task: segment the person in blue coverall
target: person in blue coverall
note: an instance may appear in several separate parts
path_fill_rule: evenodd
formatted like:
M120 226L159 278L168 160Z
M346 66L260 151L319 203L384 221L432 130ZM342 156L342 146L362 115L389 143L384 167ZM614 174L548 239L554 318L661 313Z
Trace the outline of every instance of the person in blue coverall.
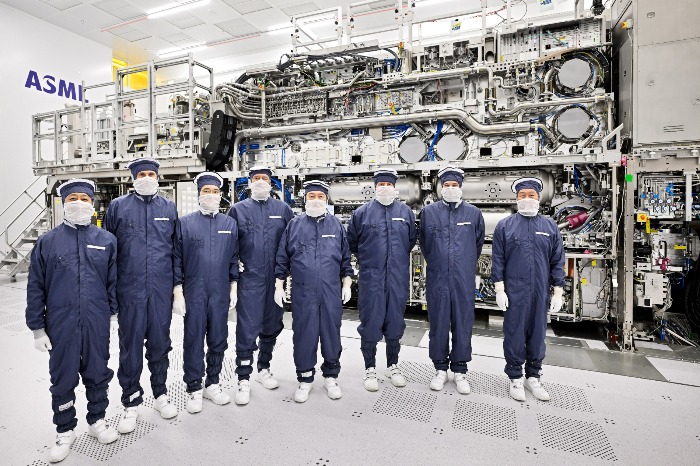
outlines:
M539 400L548 401L550 396L540 383L540 373L545 355L545 340L547 321L547 312L558 312L563 305L564 268L565 254L558 226L550 218L539 215L539 197L543 186L541 180L534 178L520 178L513 183L512 190L517 196L518 212L498 221L493 238L491 278L495 285L497 304L504 312L504 354L506 361L505 371L510 379L510 396L516 400L526 401L525 388ZM525 364L525 378L523 382L523 364ZM549 287L553 287L551 298Z
M395 170L376 170L373 177L375 185L375 199L354 211L347 230L349 246L352 253L356 254L360 270L358 285L358 305L360 321L358 332L361 337L361 349L365 364L364 387L369 391L377 391L379 386L376 374L376 344L384 338L386 343L387 370L385 374L396 388L406 386L406 380L397 365L401 339L406 328L404 317L409 292L410 254L416 242L415 217L411 208L396 198L396 183L398 176Z
M73 179L58 187L57 192L63 203L63 223L41 236L32 250L27 289L26 324L34 332L34 347L43 352L48 351L53 415L58 437L49 454L49 462L59 462L66 458L76 437L74 431L76 425L75 392L80 376L86 389L88 434L104 444L112 443L119 437L118 431L106 424L104 419L108 403L108 385L114 374L108 367L110 328L115 325L118 308L116 295L117 273L117 240L112 234L91 224L94 210L95 185L91 180Z
M470 388L467 378L467 364L472 358L471 336L474 318L476 267L484 243L485 231L483 216L478 208L462 200L463 171L449 166L437 173L442 183L441 200L425 207L420 214L420 246L427 263L426 296L430 323L429 338L429 354L437 372L430 385L432 390L442 390L448 378L447 368L453 371L458 393L469 394ZM452 336L452 349L449 348L450 329Z
M238 238L236 221L219 212L223 180L218 174L211 172L202 172L194 179L199 195L199 210L179 219L176 225L176 235L174 249L174 266L175 282L173 312L184 317L183 365L188 401L185 409L192 414L201 412L203 397L218 405L224 405L230 403L230 397L218 384L225 351L228 347L228 320L229 308L235 306L237 298L238 260ZM205 385L202 389L202 379L205 373L204 356L204 338L207 342Z
M132 161L128 166L132 174L135 192L119 197L111 202L105 217L105 228L116 236L118 244L118 268L117 297L120 311L119 317L120 359L117 375L122 389L123 414L117 429L123 434L132 432L136 427L139 406L143 400L143 391L140 381L143 365L143 351L145 339L146 357L151 375L150 382L155 400L154 407L165 420L177 416L177 408L168 400L166 384L167 372L169 364L168 355L171 349L170 328L172 316L173 284L173 243L177 211L174 203L157 194L159 163L152 159L143 158Z
M294 215L290 207L282 201L271 197L272 170L264 166L253 166L249 172L250 197L233 205L227 214L237 221L240 247L240 274L238 292L239 299L236 308L236 372L238 376L238 388L234 400L237 405L247 405L250 399L250 390L249 379L252 372L253 355L259 344L256 380L268 389L278 388L278 382L273 376L270 370L270 364L277 337L283 329L283 309L274 302L276 255L281 236L288 223Z
M342 305L350 300L353 270L350 263L350 253L345 229L337 218L327 211L328 184L321 181L309 181L304 183L305 195L305 213L292 219L287 226L280 241L276 261L276 278L275 301L281 307L285 298L283 284L291 270L292 284L291 296L292 306L293 353L299 385L294 395L294 400L300 403L307 402L314 378L319 338L324 361L321 367L328 396L332 399L340 398L342 393L337 381L340 369Z

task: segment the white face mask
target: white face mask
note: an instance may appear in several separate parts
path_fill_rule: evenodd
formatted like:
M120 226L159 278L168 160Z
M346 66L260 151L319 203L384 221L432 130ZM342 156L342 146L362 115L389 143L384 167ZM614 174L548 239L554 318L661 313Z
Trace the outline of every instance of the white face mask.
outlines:
M378 202L385 206L389 205L395 200L396 196L396 189L392 186L379 186L375 188L375 197Z
M64 211L64 219L74 225L85 225L89 224L95 211L92 203L76 200L77 201L66 202L63 207Z
M201 210L205 213L210 213L218 212L221 200L221 194L205 194L199 196L199 203Z
M158 187L158 183L157 179L150 177L136 178L133 183L135 190L139 195L155 195L157 191Z
M518 213L522 214L521 215L529 217L537 215L539 209L540 201L536 199L526 198L517 201Z
M271 190L271 184L263 180L259 180L254 182L250 185L251 191L251 197L255 200L259 201L263 201L269 198Z
M443 187L441 190L442 198L447 202L457 202L462 199L462 191L460 187Z
M318 217L322 215L327 212L327 205L326 201L322 200L306 200L306 212L308 216L313 217Z

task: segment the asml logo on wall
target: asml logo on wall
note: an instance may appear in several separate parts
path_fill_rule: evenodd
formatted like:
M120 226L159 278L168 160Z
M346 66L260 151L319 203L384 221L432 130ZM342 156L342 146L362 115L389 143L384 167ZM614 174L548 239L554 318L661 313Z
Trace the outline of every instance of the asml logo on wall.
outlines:
M59 97L69 98L73 100L82 101L82 86L60 78L57 85L56 83L57 79L53 76L49 75L43 75L43 85L37 72L30 69L25 84L25 88L34 88L39 91L49 94L54 94L58 93ZM88 102L86 98L86 103Z

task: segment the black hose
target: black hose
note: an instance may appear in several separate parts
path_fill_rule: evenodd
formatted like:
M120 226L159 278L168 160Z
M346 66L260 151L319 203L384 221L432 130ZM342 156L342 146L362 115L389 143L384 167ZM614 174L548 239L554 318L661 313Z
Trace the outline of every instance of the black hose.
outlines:
M239 76L235 82L238 84L243 84L251 77L245 72Z
M685 293L686 315L691 325L695 328L696 332L700 332L700 260L695 262L695 263L693 268L687 277L685 285L686 287Z
M283 54L280 58L279 63L278 61L277 69L280 71L284 71L290 67L294 65L294 63L291 59L288 54ZM283 63L282 62L282 58L287 56L287 60Z
M394 57L395 61L395 66L398 68L400 65L400 60L397 54L392 50L388 48L383 49L383 50L389 53Z

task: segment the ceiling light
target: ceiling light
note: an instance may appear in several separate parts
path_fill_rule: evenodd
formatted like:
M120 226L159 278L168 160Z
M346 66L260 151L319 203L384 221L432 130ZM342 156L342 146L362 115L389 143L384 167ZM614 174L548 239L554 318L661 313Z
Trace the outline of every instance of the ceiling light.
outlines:
M182 4L176 3L172 3L156 9L148 11L148 18L151 19L157 18L191 9L196 7L203 6L211 2L209 0L197 0Z
M280 24L273 26L272 26L266 31L267 33L272 35L286 33L290 33L293 31L293 27L290 24L286 23L284 24Z
M158 52L158 56L162 58L177 55L190 53L204 50L208 48L207 43L202 45L196 45L188 47L183 48L171 49L166 49Z
M422 1L414 3L416 7L429 6L435 5L435 4L447 2L448 0L422 0ZM453 1L451 0L449 0L449 1Z

